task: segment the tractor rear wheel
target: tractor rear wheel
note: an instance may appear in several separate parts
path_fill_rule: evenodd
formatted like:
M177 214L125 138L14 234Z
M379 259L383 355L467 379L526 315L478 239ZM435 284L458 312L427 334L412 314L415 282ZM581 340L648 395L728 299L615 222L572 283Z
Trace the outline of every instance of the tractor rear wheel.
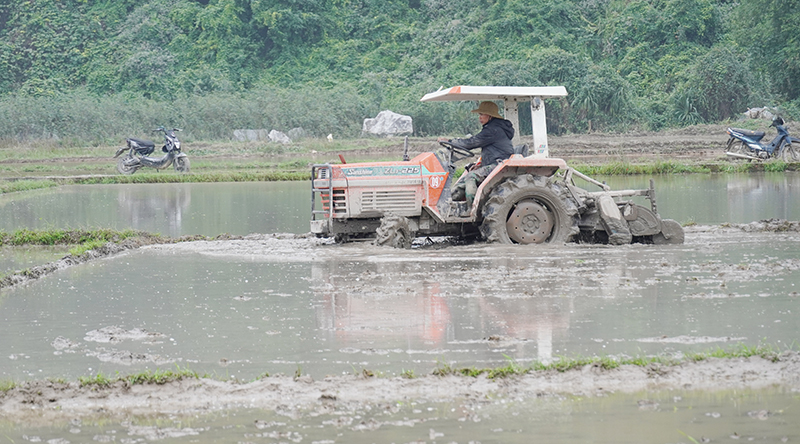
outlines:
M576 217L578 210L566 186L541 176L523 175L507 179L492 190L483 209L483 221L480 229L485 241L509 244L552 243L563 243L568 241L579 232Z
M391 246L397 248L403 248L407 249L411 247L415 235L410 229L407 217L397 216L386 216L381 219L381 225L376 231L375 245L386 246Z

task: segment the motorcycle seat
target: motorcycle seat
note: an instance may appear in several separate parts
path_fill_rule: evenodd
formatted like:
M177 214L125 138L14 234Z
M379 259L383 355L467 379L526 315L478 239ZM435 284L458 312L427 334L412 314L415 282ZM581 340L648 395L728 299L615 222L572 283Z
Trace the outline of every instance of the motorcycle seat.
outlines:
M153 148L155 147L155 143L153 141L142 139L133 138L129 138L128 140L133 142L137 145L142 148Z
M731 128L731 130L749 137L753 137L760 138L764 137L766 133L763 131L754 131L745 129L735 128Z

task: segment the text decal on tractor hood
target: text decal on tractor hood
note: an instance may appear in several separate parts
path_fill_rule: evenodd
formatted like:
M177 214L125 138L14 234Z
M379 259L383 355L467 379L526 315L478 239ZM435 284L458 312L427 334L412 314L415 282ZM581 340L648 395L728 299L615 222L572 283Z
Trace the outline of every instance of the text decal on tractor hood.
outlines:
M361 167L344 167L342 170L346 176L351 177L378 176L389 176L412 175L420 175L420 165L415 165L413 166L383 166Z

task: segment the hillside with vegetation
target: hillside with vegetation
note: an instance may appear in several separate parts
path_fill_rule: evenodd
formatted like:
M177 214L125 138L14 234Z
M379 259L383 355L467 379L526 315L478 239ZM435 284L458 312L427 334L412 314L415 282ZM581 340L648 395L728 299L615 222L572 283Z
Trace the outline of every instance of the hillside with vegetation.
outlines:
M777 106L788 117L800 115L800 11L796 1L758 0L128 0L7 0L0 5L0 140L56 138L63 143L100 143L161 125L182 127L186 138L197 140L226 140L235 128L291 129L299 126L312 135L358 136L363 119L386 109L413 116L416 137L473 132L477 122L466 117L471 103L422 104L418 99L427 92L454 85L566 85L568 98L548 101L548 127L554 133L578 133L588 131L652 130L723 121L755 106ZM521 133L531 133L522 108Z

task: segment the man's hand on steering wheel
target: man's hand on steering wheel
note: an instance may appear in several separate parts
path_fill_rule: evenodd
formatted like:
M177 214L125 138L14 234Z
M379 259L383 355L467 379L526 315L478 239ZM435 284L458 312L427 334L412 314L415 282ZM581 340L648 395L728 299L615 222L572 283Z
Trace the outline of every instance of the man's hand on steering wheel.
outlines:
M439 144L452 152L459 154L466 157L473 157L475 154L470 151L466 149L455 146L450 141L439 139L438 142Z

